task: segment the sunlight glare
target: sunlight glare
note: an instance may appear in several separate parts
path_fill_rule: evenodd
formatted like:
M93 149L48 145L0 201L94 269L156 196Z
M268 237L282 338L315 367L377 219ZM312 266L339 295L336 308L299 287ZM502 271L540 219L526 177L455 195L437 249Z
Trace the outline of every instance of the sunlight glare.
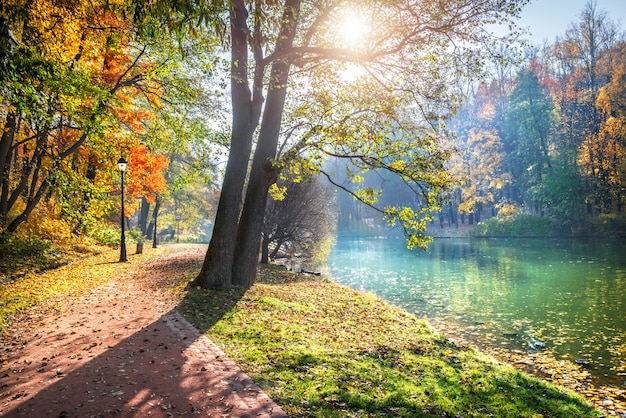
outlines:
M339 34L343 42L349 47L353 48L365 44L367 40L369 31L369 25L365 18L361 15L356 13L346 12L341 18L339 22Z
M360 65L350 63L340 72L341 81L348 83L353 83L366 74L366 71L364 67Z

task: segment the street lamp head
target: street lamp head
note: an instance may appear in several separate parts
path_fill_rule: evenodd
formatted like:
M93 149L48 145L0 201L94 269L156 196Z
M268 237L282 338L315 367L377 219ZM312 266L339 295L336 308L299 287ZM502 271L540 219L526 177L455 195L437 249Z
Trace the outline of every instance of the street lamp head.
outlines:
M122 157L117 161L119 171L122 172L126 171L127 165L127 161Z

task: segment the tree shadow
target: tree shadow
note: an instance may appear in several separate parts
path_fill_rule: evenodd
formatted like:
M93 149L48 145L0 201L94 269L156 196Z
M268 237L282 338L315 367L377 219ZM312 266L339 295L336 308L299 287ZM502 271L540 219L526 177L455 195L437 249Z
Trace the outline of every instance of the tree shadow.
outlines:
M210 330L220 319L234 309L237 304L249 289L241 288L234 288L227 290L216 290L196 288L188 289L185 296L176 308L203 334Z
M86 348L76 350L81 357L72 362L70 353L69 363L61 369L53 358L36 359L21 371L26 375L39 374L44 383L14 394L12 398L3 400L3 417L29 416L78 417L115 415L126 416L152 416L161 417L215 414L217 416L285 416L249 378L213 344L190 325L175 309L143 328L137 324L137 331L85 362L81 359L90 355ZM66 342L77 347L94 347L89 342L89 336L81 336Z
M149 306L152 295L166 295L170 291L177 292L195 271L199 271L204 252L200 246L193 251L183 248L165 256L152 259L143 264L136 278L122 278L121 286L128 280L132 280L133 293L121 292L131 297L123 299L115 292L100 295L96 300L87 298L74 304L76 310L59 310L57 319L47 316L35 332L30 333L21 350L9 358L8 372L0 376L0 415L8 417L54 417L149 416L162 417L199 415L204 416L287 416L226 355L205 336L191 325L175 308L157 318L154 306ZM244 292L228 292L229 298L223 298L223 292L207 292L212 296L196 301L203 304L203 310L211 312L211 325L233 308ZM160 301L154 300L155 306L163 306ZM190 295L202 296L191 290ZM210 309L213 303L218 309Z

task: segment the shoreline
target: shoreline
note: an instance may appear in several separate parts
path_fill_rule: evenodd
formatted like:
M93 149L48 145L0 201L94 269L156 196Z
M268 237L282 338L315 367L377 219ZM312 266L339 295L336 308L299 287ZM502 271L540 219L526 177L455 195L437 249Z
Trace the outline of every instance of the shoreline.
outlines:
M626 375L624 388L618 388L611 385L598 385L594 381L599 379L593 376L582 366L568 360L559 360L548 350L541 350L534 352L529 352L517 349L510 349L496 346L478 338L473 338L467 335L468 329L460 325L456 325L444 320L439 320L424 316L419 318L426 320L436 330L450 339L464 345L475 347L479 351L493 357L499 361L543 380L566 387L580 394L595 407L610 415L622 417L626 417Z

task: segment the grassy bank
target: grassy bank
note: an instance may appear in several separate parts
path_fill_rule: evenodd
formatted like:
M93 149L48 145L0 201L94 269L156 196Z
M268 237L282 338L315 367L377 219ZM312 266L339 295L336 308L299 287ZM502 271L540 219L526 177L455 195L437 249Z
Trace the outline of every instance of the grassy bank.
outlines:
M458 345L433 331L428 324L401 310L390 306L370 294L363 294L325 281L315 280L276 269L263 269L261 281L244 293L239 291L221 292L191 289L179 308L192 323L222 347L292 417L417 417L421 416L506 417L586 417L598 415L578 395L498 363L471 348Z

